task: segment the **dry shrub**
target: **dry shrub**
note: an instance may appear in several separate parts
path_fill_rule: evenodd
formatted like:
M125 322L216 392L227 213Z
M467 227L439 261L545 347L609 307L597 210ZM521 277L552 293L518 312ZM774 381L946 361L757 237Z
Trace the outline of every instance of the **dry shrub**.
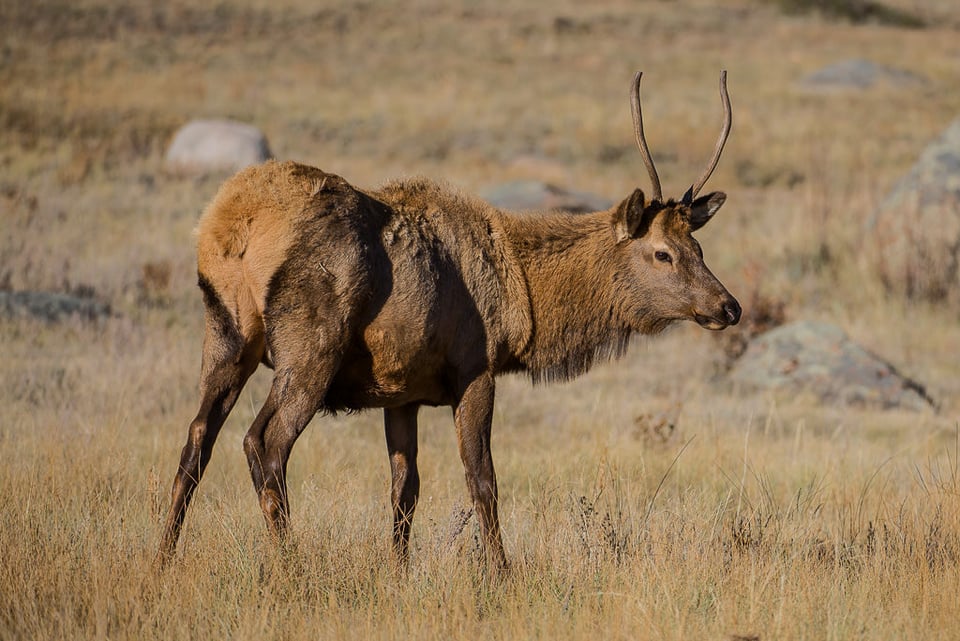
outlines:
M782 298L764 293L760 285L763 271L758 265L752 265L745 270L746 278L749 288L749 295L743 304L743 313L739 324L728 328L723 332L713 334L721 349L721 357L718 368L721 372L729 371L733 364L745 352L753 338L784 324L787 319L787 302Z
M171 277L173 269L171 261L167 260L147 261L141 266L141 277L137 283L137 303L148 308L169 306L171 298Z
M663 409L647 411L637 416L634 420L633 435L646 446L662 449L666 447L675 445L679 439L679 433L678 426L680 413L682 409L682 403L677 402Z
M637 539L632 530L632 524L621 504L605 505L602 496L602 488L591 498L580 494L574 499L572 508L573 516L572 530L577 534L583 556L590 562L598 564L609 563L620 566L636 549Z

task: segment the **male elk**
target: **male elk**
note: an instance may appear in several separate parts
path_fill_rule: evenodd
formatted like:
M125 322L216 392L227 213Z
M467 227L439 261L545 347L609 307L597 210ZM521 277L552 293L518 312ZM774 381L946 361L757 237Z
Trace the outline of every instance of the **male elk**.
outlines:
M406 561L410 529L420 487L417 463L417 416L420 405L452 406L467 485L477 514L488 563L506 566L497 513L497 488L490 445L496 374L526 370L535 381L572 378L588 370L597 360L622 355L632 333L653 334L677 320L690 319L711 330L738 323L741 307L703 263L701 248L691 234L707 223L726 200L722 191L697 197L716 165L730 129L731 116L724 71L720 85L725 117L721 135L707 168L679 201L663 200L659 179L643 133L637 72L630 91L636 139L654 189L650 199L639 189L608 211L579 215L548 213L514 215L425 179L394 181L374 191L357 190L340 177L301 164L271 162L244 170L225 182L200 219L197 230L199 285L204 297L206 323L200 380L201 404L182 451L158 558L161 565L172 555L191 498L210 458L216 437L247 379L262 362L275 370L271 390L242 443L269 532L283 536L290 516L285 467L294 443L315 413L383 407L386 440L392 472L393 546L401 561Z

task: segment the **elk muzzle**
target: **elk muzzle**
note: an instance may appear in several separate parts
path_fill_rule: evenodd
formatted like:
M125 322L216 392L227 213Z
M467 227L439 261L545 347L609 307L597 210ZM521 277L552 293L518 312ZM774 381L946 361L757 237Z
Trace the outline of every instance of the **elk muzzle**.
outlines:
M727 295L716 311L708 315L697 312L694 313L694 320L702 327L712 330L721 330L729 326L737 324L741 318L742 308L736 299L731 296Z

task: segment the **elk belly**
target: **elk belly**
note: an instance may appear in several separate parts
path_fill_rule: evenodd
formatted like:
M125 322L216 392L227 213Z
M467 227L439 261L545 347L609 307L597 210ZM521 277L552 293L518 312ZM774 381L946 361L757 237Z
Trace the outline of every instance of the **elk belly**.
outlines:
M450 402L441 369L442 363L437 351L429 349L424 335L393 324L375 323L367 327L345 356L343 364L328 393L327 402L331 409L373 407L392 407L416 402L431 405L442 405Z

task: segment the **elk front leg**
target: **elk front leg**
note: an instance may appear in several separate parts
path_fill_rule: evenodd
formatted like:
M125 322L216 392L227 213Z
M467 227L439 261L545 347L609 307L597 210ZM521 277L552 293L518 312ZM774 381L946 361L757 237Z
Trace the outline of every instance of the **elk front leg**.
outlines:
M504 570L507 565L500 532L497 505L498 498L496 478L491 454L490 443L495 387L492 375L484 373L467 384L454 410L460 455L465 469L466 482L480 524L486 562Z
M386 440L391 469L391 500L393 512L393 547L399 561L404 566L408 560L408 544L413 517L419 495L420 481L417 465L417 440L418 432L417 417L419 405L413 404L398 408L384 409L384 415Z

